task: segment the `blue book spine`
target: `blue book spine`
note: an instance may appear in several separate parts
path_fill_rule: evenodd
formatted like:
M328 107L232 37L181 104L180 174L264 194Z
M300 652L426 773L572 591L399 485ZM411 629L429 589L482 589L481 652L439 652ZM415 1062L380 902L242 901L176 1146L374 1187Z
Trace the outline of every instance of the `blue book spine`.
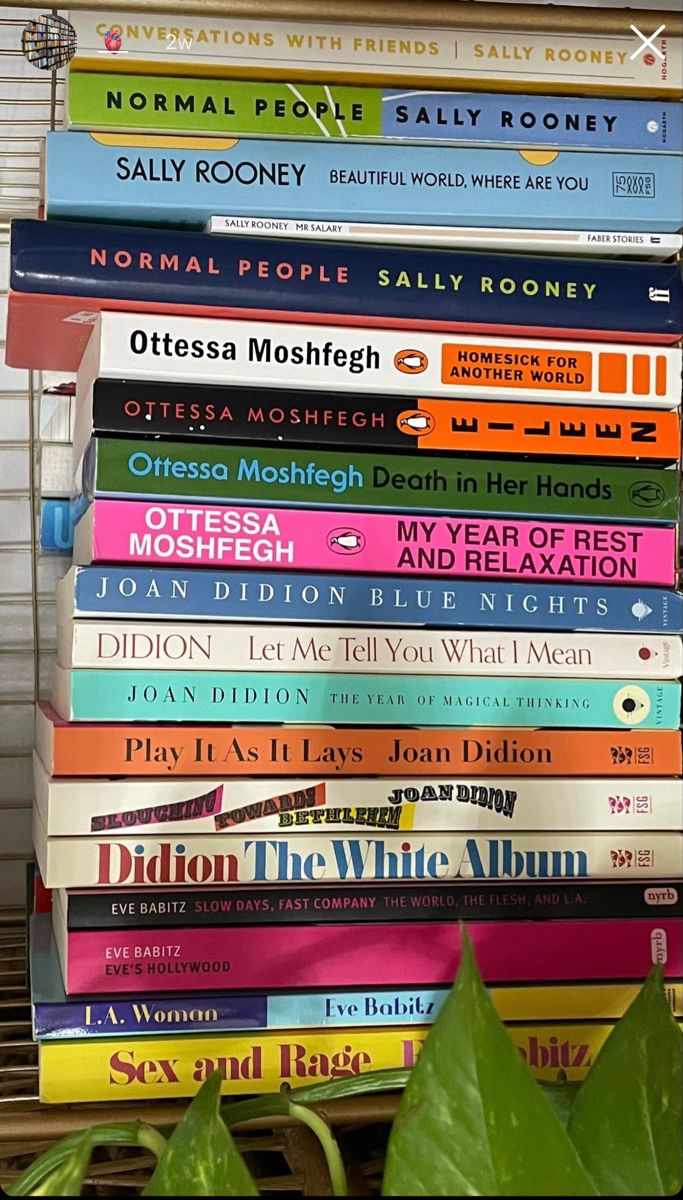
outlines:
M61 1003L34 1002L33 1011L34 1037L39 1040L48 1039L121 1036L217 1031L232 1031L267 1028L267 1000L265 996L215 996L203 995L194 997L146 998L137 1002L113 997L105 1002L65 1000Z
M218 1031L232 1031L268 1028L266 996L204 996L200 997L146 998L137 1002L115 998L106 1001L50 1003L35 1002L33 1009L34 1035L36 1039L66 1039L97 1036L160 1034Z
M315 315L403 321L414 319L439 328L442 324L477 331L599 330L676 338L683 328L683 290L677 265L481 253L350 244L227 237L170 231L37 221L15 221L11 232L11 286L14 291L131 303L163 304L270 314L297 310L315 319Z
M383 675L309 675L286 672L270 673L149 671L81 669L70 671L57 668L53 704L62 718L80 721L170 721L317 723L347 725L411 725L465 727L472 725L568 728L679 728L681 687L676 683L500 677L481 678L421 675L399 678Z
M66 616L188 620L247 620L423 626L427 628L472 628L564 630L615 632L683 633L683 594L656 588L537 586L424 579L230 571L99 567L75 568L60 585L60 602Z
M34 1037L38 1040L46 1040L179 1033L233 1032L248 1030L337 1027L342 1026L427 1024L433 1021L448 994L447 988L421 991L396 991L389 993L308 993L261 995L211 995L147 997L137 1001L112 997L105 1002L64 1000L58 1003L35 1002L33 1008Z
M41 503L40 540L40 550L45 553L67 553L73 550L73 524L70 511L70 502L65 499L45 499Z
M431 1024L449 994L449 989L427 989L423 991L367 992L355 992L276 994L269 995L267 1001L269 1025L274 1028L303 1027L385 1025L416 1024Z
M394 90L382 91L382 136L389 137L469 142L474 145L490 143L518 148L523 144L554 149L580 149L680 153L683 149L683 110L680 104L651 101L564 98L560 97Z
M47 217L201 228L214 214L347 221L351 212L357 222L448 225L456 212L460 226L678 232L683 201L683 181L677 156L561 150L551 161L534 161L534 151L459 147L247 139L218 143L215 149L191 149L180 139L129 138L126 145L108 145L106 135L55 131L46 135L45 196Z

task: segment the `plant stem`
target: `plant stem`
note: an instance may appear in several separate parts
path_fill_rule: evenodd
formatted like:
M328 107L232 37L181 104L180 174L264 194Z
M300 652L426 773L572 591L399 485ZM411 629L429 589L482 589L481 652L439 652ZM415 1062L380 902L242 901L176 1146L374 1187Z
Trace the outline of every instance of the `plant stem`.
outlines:
M137 1135L137 1143L153 1152L159 1162L162 1160L166 1152L168 1144L166 1138L153 1127L147 1124L140 1124Z
M317 1136L325 1155L334 1195L344 1197L348 1195L347 1181L343 1162L337 1141L325 1121L315 1112L302 1106L289 1102L289 1114L309 1127Z
M263 1118L267 1119L273 1116L288 1115L289 1109L289 1103L283 1094L271 1094L259 1097L229 1105L223 1105L221 1115L228 1128L246 1121Z
M289 1116L307 1125L315 1134L320 1142L325 1155L334 1195L341 1196L348 1196L346 1176L341 1154L335 1138L325 1121L315 1112L291 1101L284 1092L224 1107L222 1114L228 1127L253 1118L279 1116Z

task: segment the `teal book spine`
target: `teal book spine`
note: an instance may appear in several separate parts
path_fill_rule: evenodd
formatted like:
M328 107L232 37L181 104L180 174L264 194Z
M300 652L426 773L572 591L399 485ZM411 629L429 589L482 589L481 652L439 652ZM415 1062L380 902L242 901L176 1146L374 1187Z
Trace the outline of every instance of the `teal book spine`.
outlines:
M53 705L64 719L76 721L160 721L324 723L343 725L386 725L597 728L678 728L681 692L679 683L501 677L410 676L268 673L152 671L83 669L71 671L56 669Z

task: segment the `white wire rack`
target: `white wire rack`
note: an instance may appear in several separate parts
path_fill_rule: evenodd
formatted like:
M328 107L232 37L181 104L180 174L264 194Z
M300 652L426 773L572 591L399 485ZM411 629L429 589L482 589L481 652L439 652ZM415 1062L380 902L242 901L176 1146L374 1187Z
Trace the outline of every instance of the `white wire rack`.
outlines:
M57 73L43 72L31 66L21 52L21 31L36 9L0 7L0 634L0 906L19 904L23 902L25 863L31 857L30 808L32 795L31 760L34 703L50 671L54 643L53 586L67 564L62 558L39 558L37 540L40 500L39 375L11 369L4 365L4 336L7 301L9 222L14 217L37 216L39 207L41 144L44 133L62 122L63 79Z

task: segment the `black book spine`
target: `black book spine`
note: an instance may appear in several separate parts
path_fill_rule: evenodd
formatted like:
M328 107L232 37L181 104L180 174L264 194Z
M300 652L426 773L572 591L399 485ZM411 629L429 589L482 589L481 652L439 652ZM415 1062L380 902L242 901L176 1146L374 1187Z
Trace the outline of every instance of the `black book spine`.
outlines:
M70 930L89 929L171 927L276 924L320 924L353 921L357 922L466 920L607 918L650 917L659 909L667 917L683 916L682 890L670 881L648 881L617 884L572 881L509 885L500 883L466 884L462 883L374 885L363 884L310 886L302 885L192 889L165 889L149 896L137 890L69 892L66 924Z

